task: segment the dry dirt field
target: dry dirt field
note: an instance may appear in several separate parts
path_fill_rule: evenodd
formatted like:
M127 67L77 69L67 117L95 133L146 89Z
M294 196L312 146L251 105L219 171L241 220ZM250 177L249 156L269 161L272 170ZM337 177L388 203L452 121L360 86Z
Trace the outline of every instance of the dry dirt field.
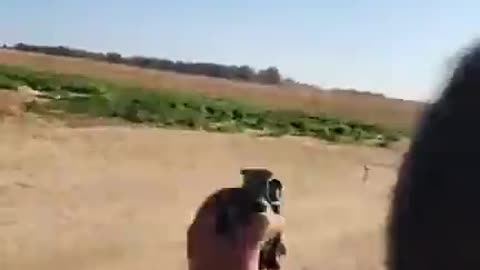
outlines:
M314 139L298 138L261 138L238 134L234 135L169 130L113 125L102 125L72 128L59 122L41 119L22 113L21 104L14 95L3 93L0 97L0 114L11 117L0 121L0 270L119 270L186 269L185 246L186 229L196 208L208 194L221 187L238 185L241 180L239 169L250 166L270 168L286 185L285 215L287 220L286 242L289 252L284 270L383 270L383 231L390 190L395 181L396 169L404 147L384 149L347 145L330 145ZM0 63L24 65L40 69L82 74L118 80L131 80L149 87L167 87L196 90L212 95L254 99L277 106L307 108L384 123L395 127L410 126L419 108L418 104L382 99L377 97L312 91L307 89L286 89L139 69L84 60L22 53L0 50ZM364 164L370 167L368 178L364 181Z
M286 242L290 251L284 269L291 270L315 269L328 270L382 270L382 247L383 229L390 189L395 180L395 173L402 151L343 145L330 145L313 139L297 138L261 138L248 136L154 129L142 127L101 126L76 128L67 127L61 123L41 120L25 115L20 119L8 119L0 121L0 270L119 270L186 269L185 250L185 232L193 213L205 196L219 187L240 184L239 169L245 166L263 166L271 169L286 183L285 214L287 221ZM371 167L367 182L362 181L365 163Z

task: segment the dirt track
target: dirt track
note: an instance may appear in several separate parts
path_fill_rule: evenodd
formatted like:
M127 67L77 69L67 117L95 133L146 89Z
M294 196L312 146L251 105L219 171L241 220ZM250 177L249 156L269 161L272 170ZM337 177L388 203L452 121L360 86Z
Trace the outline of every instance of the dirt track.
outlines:
M265 166L273 170L286 186L286 204L285 213L288 224L286 239L289 251L285 269L360 270L382 269L382 231L390 188L394 182L395 170L400 154L391 150L352 146L327 145L313 139L297 138L255 138L244 135L232 135L126 127L67 128L57 124L21 123L15 122L0 123L0 270L65 270L90 269L118 270L185 269L185 229L195 209L205 196L217 188L240 184L239 169L244 166ZM383 164L387 166L372 166L367 183L362 182L365 164Z

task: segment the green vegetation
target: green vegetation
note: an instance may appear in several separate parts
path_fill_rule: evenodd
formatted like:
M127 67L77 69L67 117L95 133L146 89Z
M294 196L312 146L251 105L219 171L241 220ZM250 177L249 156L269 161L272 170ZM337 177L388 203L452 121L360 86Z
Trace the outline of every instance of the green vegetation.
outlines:
M163 127L169 127L193 129L222 132L232 132L253 131L260 135L271 136L291 135L315 137L331 141L371 143L378 146L386 146L390 143L399 139L400 134L374 125L351 121L346 121L321 115L311 115L301 111L271 110L233 100L217 99L182 91L175 91L171 89L144 89L134 86L120 85L110 82L94 80L80 76L67 75L48 72L38 72L23 68L0 65L0 88L17 89L18 86L25 85L41 92L43 98L48 98L49 102L32 102L28 104L29 110L39 113L61 113L82 114L94 117L111 117L120 118L131 122L148 124Z

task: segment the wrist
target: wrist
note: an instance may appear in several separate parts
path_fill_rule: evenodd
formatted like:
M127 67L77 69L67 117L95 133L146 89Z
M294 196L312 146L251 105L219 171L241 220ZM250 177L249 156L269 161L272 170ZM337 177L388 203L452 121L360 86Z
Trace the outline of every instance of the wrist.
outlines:
M190 259L188 269L191 270L258 270L259 261L260 253L259 249L241 253L243 254L233 254L225 256L205 256L201 258Z

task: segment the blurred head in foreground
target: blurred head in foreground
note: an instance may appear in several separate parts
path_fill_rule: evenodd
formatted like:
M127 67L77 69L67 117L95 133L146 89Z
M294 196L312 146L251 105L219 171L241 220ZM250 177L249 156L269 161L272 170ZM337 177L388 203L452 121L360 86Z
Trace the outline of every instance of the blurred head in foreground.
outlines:
M398 176L398 181L394 189L387 233L387 264L389 270L455 270L480 269L480 43L476 43L462 56L438 99L427 108L421 119L409 150L405 157Z

